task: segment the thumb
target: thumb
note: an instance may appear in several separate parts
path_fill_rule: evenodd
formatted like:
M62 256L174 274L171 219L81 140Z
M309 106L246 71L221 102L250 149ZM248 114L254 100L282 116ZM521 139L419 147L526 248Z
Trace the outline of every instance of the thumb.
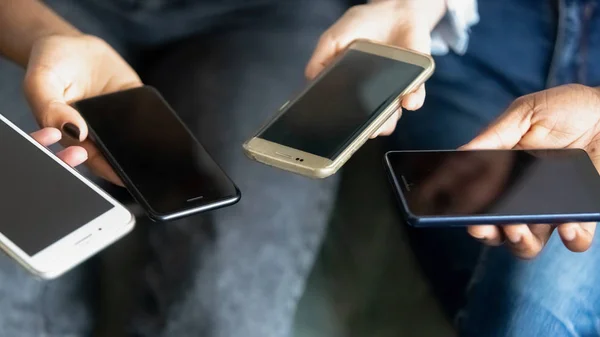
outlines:
M470 142L462 147L463 150L488 149L512 149L518 144L531 127L531 116L534 109L534 101L533 96L525 96L518 99L494 122L485 130Z
M53 127L61 130L71 137L81 142L87 138L88 130L85 121L75 109L69 105L65 97L65 91L69 88L70 84L63 81L54 73L50 70L44 69L36 69L32 70L28 70L24 83L24 89L26 97L31 107L36 118L41 127Z

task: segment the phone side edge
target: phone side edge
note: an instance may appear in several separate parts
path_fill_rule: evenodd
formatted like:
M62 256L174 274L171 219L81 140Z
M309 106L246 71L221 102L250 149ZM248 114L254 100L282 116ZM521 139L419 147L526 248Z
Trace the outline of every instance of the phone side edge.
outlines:
M187 209L183 211L175 212L167 214L148 214L149 218L153 221L158 222L163 222L177 220L193 214L207 212L216 210L227 207L232 206L238 203L241 199L242 195L241 191L238 187L234 185L236 191L235 195L225 199L219 201Z
M106 146L102 141L97 135L92 127L88 123L88 136L98 148L111 167L123 182L126 186L128 191L134 199L137 202L142 205L145 210L155 212L155 210L143 196L120 165L112 155Z
M323 179L332 175L336 171L332 160L309 153L280 144L269 141L259 137L253 137L243 145L246 156L255 161L266 165L272 167L310 178L317 179ZM302 158L302 161L298 161L293 158Z
M392 188L396 197L397 205L400 209L405 221L410 225L414 227L420 227L421 222L420 218L413 214L410 210L402 192L401 188L390 160L389 158L395 151L387 151L384 155L384 163L387 173L388 179L392 186Z
M400 99L409 92L411 92L421 85L425 83L432 73L431 71L424 69L399 95L392 99L388 105L384 107L377 117L368 124L366 128L355 137L341 152L333 161L334 171L339 170L369 139L378 129L382 127L385 123L400 107Z

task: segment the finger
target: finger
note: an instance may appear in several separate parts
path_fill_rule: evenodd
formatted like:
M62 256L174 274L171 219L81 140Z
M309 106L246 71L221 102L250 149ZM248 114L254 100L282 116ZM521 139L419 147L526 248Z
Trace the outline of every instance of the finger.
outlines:
M559 234L565 246L570 250L574 252L583 252L587 250L591 246L596 227L596 223L568 223L559 226L558 229Z
M556 227L555 225L547 224L531 224L533 225L528 225L530 231L533 235L542 245L542 249L543 249L549 240L552 234Z
M469 226L467 230L470 235L475 238L490 246L499 246L503 244L504 240L503 234L498 226L490 225L477 225L473 226Z
M105 159L93 144L89 141L86 141L80 144L86 151L88 156L87 165L94 174L112 183L120 186L124 186L122 181Z
M401 109L398 109L371 137L371 139L373 139L379 136L386 136L391 135L394 131L396 127L397 123L400 118L401 114Z
M36 141L43 146L47 147L60 141L62 136L60 130L53 128L45 128L31 133L32 138Z
M421 85L417 90L407 95L402 100L402 107L408 110L412 111L417 110L421 108L424 102L426 94L424 85Z
M538 255L542 249L547 239L539 238L535 236L527 225L523 224L517 224L513 225L508 225L501 227L507 239L507 247L518 257L524 259L531 259Z
M39 124L44 127L53 127L63 131L67 135L82 142L87 136L87 126L84 120L75 109L68 105L65 99L64 94L65 88L68 88L69 84L64 82L51 71L45 68L39 69L40 68L29 69L25 79L25 92L28 100L33 109L34 114Z
M83 147L77 146L71 146L57 153L57 156L63 161L72 167L75 167L83 163L87 160L87 151Z
M539 249L536 255L540 253L544 248L547 244L552 234L556 227L555 225L547 224L533 224L528 226L529 230L532 234L535 240L534 244L539 244Z
M493 123L483 132L470 142L460 149L510 149L517 145L521 139L528 131L531 125L531 113L533 110L534 104L530 96L525 96L518 99Z
M321 37L313 54L307 65L305 72L306 77L311 80L318 76L319 73L333 60L340 50L344 49L347 46L341 46L337 40L332 37L331 33L325 32Z

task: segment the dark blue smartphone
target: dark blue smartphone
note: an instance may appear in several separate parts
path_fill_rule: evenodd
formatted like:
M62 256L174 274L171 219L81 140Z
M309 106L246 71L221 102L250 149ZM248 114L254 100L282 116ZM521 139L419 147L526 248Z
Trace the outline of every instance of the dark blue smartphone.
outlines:
M133 197L143 207L150 218L159 221L168 221L227 206L237 203L241 196L239 189L197 140L158 91L149 85L90 98L73 103L74 107L86 121L90 132L90 137L122 180Z
M542 223L549 224L600 221L600 176L587 153L579 149L561 149L557 150L487 150L465 151L394 151L386 153L385 162L390 179L407 222L414 227L441 227L486 224Z

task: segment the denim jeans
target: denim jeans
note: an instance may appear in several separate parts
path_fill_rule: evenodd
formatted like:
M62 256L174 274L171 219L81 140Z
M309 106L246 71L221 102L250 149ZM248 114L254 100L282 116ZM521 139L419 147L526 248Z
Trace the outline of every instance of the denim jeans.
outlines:
M455 148L466 143L506 108L517 97L554 86L569 83L580 83L592 86L600 85L600 2L589 0L542 1L538 0L479 0L480 23L473 28L468 51L463 57L451 54L436 58L437 70L427 85L428 95L423 109L417 113L404 113L394 140L394 148L425 149ZM484 248L461 230L414 230L416 251L438 294L443 300L448 312L458 314L460 336L596 336L600 334L600 248L596 239L588 252L579 254L568 252L555 233L541 255L532 261L520 261L503 248ZM470 285L466 297L455 290Z

